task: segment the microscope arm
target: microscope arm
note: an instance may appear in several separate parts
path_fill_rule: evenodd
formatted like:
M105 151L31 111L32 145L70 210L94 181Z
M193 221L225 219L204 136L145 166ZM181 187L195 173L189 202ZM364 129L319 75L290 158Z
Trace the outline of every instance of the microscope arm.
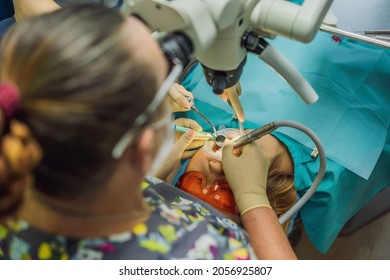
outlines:
M277 0L261 0L252 11L251 18L252 25L263 32L279 35L292 39L306 43L311 41L313 39L317 32L333 1L334 0L305 0L301 6L287 1Z
M311 86L305 79L287 59L276 49L269 44L261 37L252 32L247 32L244 36L242 44L250 52L258 54L260 58L279 74L284 80L290 84L290 85L304 101L305 103L310 104L315 103L318 99L318 95Z
M287 59L276 49L269 44L264 50L259 56L259 57L279 74L283 78L287 81L290 85L304 101L307 104L311 104L317 101L318 96L314 90L311 86L305 79Z

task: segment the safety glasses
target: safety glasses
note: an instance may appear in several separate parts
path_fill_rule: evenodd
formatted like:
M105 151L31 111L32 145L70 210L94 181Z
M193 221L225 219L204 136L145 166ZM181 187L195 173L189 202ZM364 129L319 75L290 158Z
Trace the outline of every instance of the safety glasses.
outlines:
M114 147L112 151L112 157L115 159L119 159L122 155L124 151L131 142L135 134L135 131L143 125L146 124L145 123L160 105L168 93L171 86L179 77L183 69L183 65L181 63L179 59L173 58L172 61L172 67L170 73L160 87L153 99L146 108L144 112L139 115L136 119L132 128L125 133L120 139ZM150 125L152 127L156 129L162 126L166 123L166 118L164 118Z
M190 171L183 174L178 180L177 187L208 203L217 209L225 211L234 214L239 214L233 194L226 180L219 180L215 182L209 187L206 188L206 179L203 173L198 171Z

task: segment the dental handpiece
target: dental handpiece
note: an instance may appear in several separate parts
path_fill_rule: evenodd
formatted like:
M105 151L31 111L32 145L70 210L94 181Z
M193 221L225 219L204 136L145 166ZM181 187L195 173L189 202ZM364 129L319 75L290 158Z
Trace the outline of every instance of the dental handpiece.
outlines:
M232 145L234 146L232 147L240 147L252 142L268 134L277 128L274 121L264 126L254 130L240 137L233 141Z
M202 113L193 105L192 107L191 105L191 110L192 110L201 116L212 128L214 132L215 137L214 139L218 146L222 145L224 142L226 138L224 135L218 134L216 129L215 127Z
M202 131L195 131L195 138L198 139L213 139L215 138L211 133ZM175 125L173 127L174 131L182 133L184 133L190 130L191 130L191 128Z
M215 140L217 144L221 144L225 141L226 137L223 135L218 135L217 131L215 127L208 118L203 115L195 105L193 105L189 108L196 113L206 121L212 128L214 132L215 136ZM186 97L186 98L190 103L194 101L193 100L191 97L187 96Z
M193 105L192 107L191 105L191 110L195 112L205 120L212 128L215 134L216 135L217 135L217 131L214 125L200 112L198 108Z

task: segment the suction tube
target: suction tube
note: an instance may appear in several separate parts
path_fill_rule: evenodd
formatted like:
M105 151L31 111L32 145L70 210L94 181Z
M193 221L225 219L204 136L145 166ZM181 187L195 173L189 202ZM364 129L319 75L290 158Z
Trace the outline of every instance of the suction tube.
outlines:
M276 127L289 127L294 128L301 131L311 138L317 148L320 162L319 169L317 175L309 189L306 192L288 211L279 218L279 223L283 224L288 220L296 213L301 209L301 208L311 197L314 194L322 180L325 174L326 166L326 158L325 151L322 144L320 140L314 132L307 127L302 124L295 122L286 120L284 121L276 121L275 124Z

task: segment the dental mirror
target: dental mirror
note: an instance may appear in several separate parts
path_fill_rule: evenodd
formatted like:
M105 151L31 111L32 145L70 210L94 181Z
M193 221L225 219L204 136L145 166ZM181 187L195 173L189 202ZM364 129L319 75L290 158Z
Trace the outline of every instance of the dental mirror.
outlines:
M220 135L216 135L215 140L216 144L220 147L222 147L226 139L226 136L222 134L218 134Z

